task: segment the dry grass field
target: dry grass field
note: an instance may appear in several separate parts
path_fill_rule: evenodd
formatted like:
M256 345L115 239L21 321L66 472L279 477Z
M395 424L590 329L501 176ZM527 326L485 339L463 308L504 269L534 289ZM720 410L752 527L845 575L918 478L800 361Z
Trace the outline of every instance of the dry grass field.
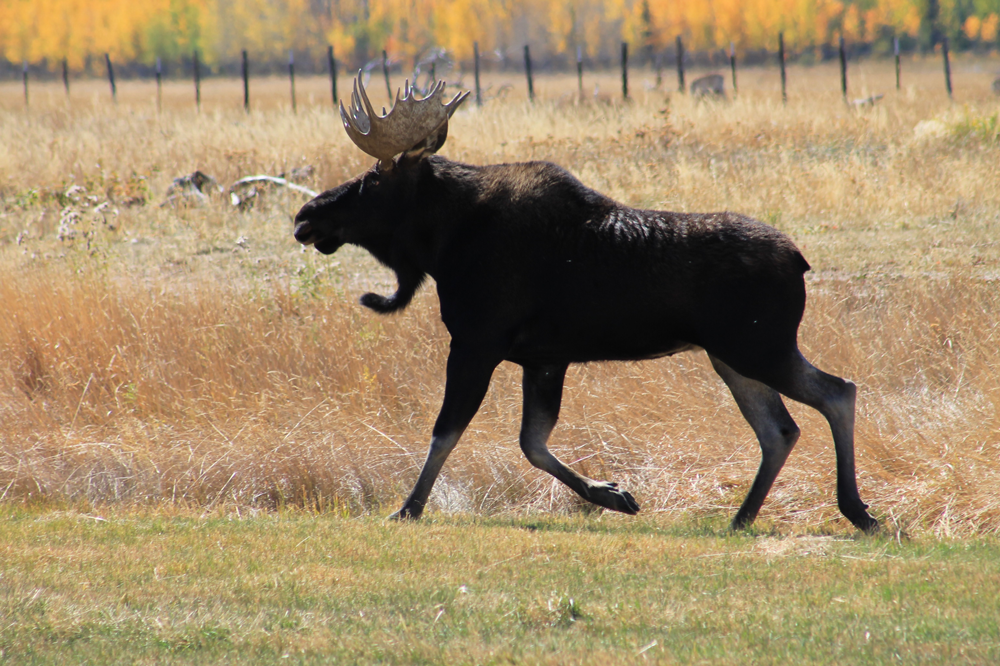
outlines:
M285 80L252 81L252 113L243 114L239 82L206 80L202 114L195 113L189 82L166 83L160 114L152 83L120 82L117 106L101 81L74 83L69 104L60 84L33 84L27 112L19 84L0 84L0 503L49 507L163 506L239 512L290 506L354 515L395 510L417 475L441 398L448 342L431 285L399 316L379 317L356 303L361 292L394 290L393 277L361 252L347 248L328 258L300 248L291 237L291 218L305 198L292 192L268 191L254 208L240 212L221 194L204 205L161 206L172 179L199 169L226 185L243 176L314 166L313 190L333 186L361 172L372 161L350 144L331 108L326 80L299 80L297 114L291 113ZM842 103L835 65L790 68L788 106L782 106L775 69L743 69L738 98L710 103L650 88L650 72L632 72L633 101L623 105L614 74L587 78L585 100L576 100L574 77L538 77L536 104L526 102L519 74L489 76L492 91L509 82L511 93L480 108L469 102L454 118L444 156L476 164L537 159L558 162L596 189L634 206L689 211L735 210L756 216L791 234L813 266L800 345L816 365L859 384L858 464L861 495L892 530L946 536L1000 533L1000 102L988 92L998 60L957 60L954 103L945 96L939 62L905 62L902 91L895 92L890 62L852 65L851 97L886 93L875 107L853 108ZM552 451L589 476L617 481L649 512L675 516L731 516L748 489L760 458L754 436L702 353L638 364L597 364L571 368ZM517 367L500 367L486 401L435 487L430 510L487 515L582 511L570 493L527 463L516 446L521 400ZM763 528L830 533L851 531L834 504L834 450L827 426L814 411L788 404L804 433L760 514Z

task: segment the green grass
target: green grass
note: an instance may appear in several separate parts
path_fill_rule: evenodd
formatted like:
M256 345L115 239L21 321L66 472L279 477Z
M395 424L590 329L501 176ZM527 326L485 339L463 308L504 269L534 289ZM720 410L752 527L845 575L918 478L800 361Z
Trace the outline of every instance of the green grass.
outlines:
M11 663L707 663L997 663L1000 659L1000 541L972 538L958 542L818 534L729 534L720 515L682 524L609 515L515 518L432 517L418 524L388 524L376 518L353 519L300 512L200 515L171 511L91 515L69 512L7 510L0 524L0 662Z

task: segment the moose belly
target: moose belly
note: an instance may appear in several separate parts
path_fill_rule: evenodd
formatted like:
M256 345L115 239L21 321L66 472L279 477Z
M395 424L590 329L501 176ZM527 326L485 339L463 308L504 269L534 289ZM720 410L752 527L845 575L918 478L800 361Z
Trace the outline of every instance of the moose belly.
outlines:
M539 321L527 322L516 331L507 359L514 362L523 363L531 362L574 363L622 360L646 360L697 349L697 345L682 339L673 332L653 322L634 321L610 318L601 320L581 321Z

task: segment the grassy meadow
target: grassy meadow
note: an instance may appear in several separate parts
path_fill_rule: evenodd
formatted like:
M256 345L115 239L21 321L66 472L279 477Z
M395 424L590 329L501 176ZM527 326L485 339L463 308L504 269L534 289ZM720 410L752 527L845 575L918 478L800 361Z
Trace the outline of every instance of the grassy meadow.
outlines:
M992 664L1000 658L997 540L901 542L888 538L809 535L728 534L722 521L676 521L667 528L654 518L540 516L533 518L430 515L422 524L388 524L370 517L345 519L296 511L198 516L169 512L87 514L14 510L0 524L4 584L0 586L0 662L130 664L279 663L394 664L887 664Z
M702 353L643 363L571 367L552 451L589 477L618 481L643 507L639 518L594 513L524 460L517 445L521 398L519 368L501 365L486 400L436 485L425 524L387 527L379 519L397 508L416 478L442 398L447 342L432 284L400 315L381 317L356 304L364 291L392 292L395 278L351 247L326 258L293 242L291 218L306 198L291 191L266 191L250 209L237 210L224 192L202 204L162 205L172 179L201 169L225 186L244 176L314 167L306 186L321 191L359 173L373 161L351 145L329 103L328 80L299 79L295 114L283 79L251 81L251 114L243 114L240 82L206 80L199 115L190 82L167 82L158 113L153 83L123 81L113 106L105 81L74 82L68 102L60 83L32 84L27 111L19 82L0 87L0 661L193 662L282 658L400 663L786 662L794 647L810 663L990 663L1000 655L995 594L1000 521L1000 101L988 91L999 60L958 58L954 64L955 100L948 102L938 61L904 62L901 92L888 62L851 63L851 98L886 94L874 107L843 104L836 65L789 68L789 104L782 106L776 69L741 69L739 97L699 103L640 70L631 72L632 102L622 104L616 75L589 76L579 100L574 76L538 76L533 105L518 74L488 76L489 95L512 86L480 109L468 101L452 122L444 156L476 164L541 159L560 163L587 184L633 206L687 211L737 210L790 233L813 267L800 345L815 365L858 383L857 454L861 495L887 528L885 536L861 540L836 510L832 437L818 413L787 403L803 434L749 535L729 536L723 528L749 488L760 459L756 439ZM380 78L373 80L373 102L385 102Z

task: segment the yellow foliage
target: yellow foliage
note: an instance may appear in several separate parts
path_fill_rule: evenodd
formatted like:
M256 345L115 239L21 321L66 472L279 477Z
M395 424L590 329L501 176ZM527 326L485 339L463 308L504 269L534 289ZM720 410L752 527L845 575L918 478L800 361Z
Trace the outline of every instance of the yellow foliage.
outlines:
M875 5L865 13L864 38L870 41L875 39L882 28L889 27L897 35L907 35L915 38L919 31L921 16L919 7L910 0L876 0Z
M856 5L849 5L846 10L843 17L842 29L842 33L845 39L855 41L860 40L860 18L858 9Z
M920 28L923 0L703 0L694 3L665 0L351 0L1 0L0 5L0 56L11 62L57 63L66 57L71 68L78 69L108 53L115 60L151 62L157 57L172 59L187 57L196 49L208 64L237 59L244 48L257 60L283 59L289 50L320 52L332 44L339 58L355 61L363 57L376 57L384 47L395 58L411 59L433 47L443 48L459 59L471 58L473 42L478 42L482 53L498 51L515 60L525 42L541 53L567 53L580 46L588 55L617 54L619 41L629 41L634 51L644 47L669 48L679 34L691 50L726 48L731 42L743 49L774 49L779 31L790 49L801 50L832 42L841 34L848 40L873 40L885 32L916 37ZM942 23L961 29L969 39L995 40L999 27L996 13L960 17L955 0L940 0Z
M969 16L965 22L963 27L963 31L970 40L974 40L979 37L982 24L981 20L975 16Z
M433 43L443 48L458 58L470 58L473 54L473 43L478 42L481 50L493 47L491 36L495 30L497 19L497 12L490 13L490 3L486 0L452 0L446 2L443 11L437 12L433 34L428 36L428 47ZM429 7L429 14L434 14L433 7Z
M980 37L985 42L991 42L996 40L998 32L998 24L1000 24L1000 16L994 13L988 16L982 23L980 30Z

